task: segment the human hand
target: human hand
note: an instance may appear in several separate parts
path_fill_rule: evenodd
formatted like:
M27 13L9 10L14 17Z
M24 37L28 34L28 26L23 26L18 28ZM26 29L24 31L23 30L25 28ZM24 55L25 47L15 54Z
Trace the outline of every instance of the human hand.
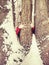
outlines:
M19 28L23 28L25 26L21 24L20 24Z

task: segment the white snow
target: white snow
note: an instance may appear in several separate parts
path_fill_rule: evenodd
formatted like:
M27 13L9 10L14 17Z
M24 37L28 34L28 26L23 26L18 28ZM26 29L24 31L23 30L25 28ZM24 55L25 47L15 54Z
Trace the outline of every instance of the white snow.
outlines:
M6 19L4 20L3 24L0 26L0 28L2 28L5 29L5 31L7 31L7 33L4 33L2 37L4 38L4 41L3 41L4 45L2 47L4 48L2 49L4 51L7 52L7 56L9 56L8 59L6 59L7 62L6 65L20 65L22 63L19 61L19 58L23 60L25 56L24 54L25 52L21 52L22 51L22 49L25 49L20 45L19 40L17 39L16 33L15 33L14 25L13 25L12 5L11 5L11 2L10 3L8 2L7 8L9 4L9 8L10 8L10 10L9 13L7 14ZM8 49L7 49L7 43L10 47L9 49L12 49L8 51ZM14 62L14 59L19 62ZM6 39L6 37L8 38ZM12 44L11 44L12 41ZM21 49L19 50L19 49ZM20 51L21 50L21 51Z
M17 40L17 38L14 27L13 22L13 16L12 18L13 14L12 16L12 10L11 3L7 2L10 3L7 5L10 5L11 8L9 9L11 9L7 15L7 16L3 23L0 27L1 28L3 28L8 32L3 34L4 40L3 44L4 42L5 46L5 48L4 46L3 51L5 50L6 53L7 51L6 43L7 44L11 46L11 48L10 46L11 51L8 51L7 55L10 55L7 61L7 64L5 65L39 65L43 65L43 62L42 62L39 49L38 50L36 39L34 34L33 33L32 39L32 43L30 51L26 57L25 57L24 53L20 51L21 50L24 48L20 45L18 38ZM22 64L21 63L21 61L20 63L18 57L22 59L23 60ZM18 61L18 63L17 63L13 61L14 59ZM8 39L7 39L4 37L8 37ZM12 41L12 45L11 43ZM19 50L17 49L21 49ZM7 6L7 7L8 7L9 6ZM7 33L8 33L8 34L7 35ZM16 52L17 52L17 53L16 54Z
M39 52L41 51L38 49L36 39L34 33L33 35L31 48L29 53L25 58L25 59L21 65L43 65L43 61L42 60Z

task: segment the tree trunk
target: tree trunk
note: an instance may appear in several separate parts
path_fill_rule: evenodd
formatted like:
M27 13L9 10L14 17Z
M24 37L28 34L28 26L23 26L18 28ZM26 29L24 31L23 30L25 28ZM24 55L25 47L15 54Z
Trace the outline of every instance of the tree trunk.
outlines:
M14 8L16 9L13 9L13 12L12 10L12 5L11 7L12 3L12 0L9 1L9 0L8 1L7 3L7 0L0 0L0 65L9 65L7 64L11 65L15 64L15 60L16 61L16 65L21 64L21 63L23 60L26 54L25 55L26 51L24 50L28 50L28 47L30 50L30 47L32 43L31 44L32 35L30 23L31 25L32 21L34 26L34 16L33 13L34 15L33 8L33 3L32 5L33 1L34 0L13 0L14 2L14 6L16 7L13 7ZM35 7L36 5L35 10L36 10L35 13L36 17L35 15L35 34L38 41L40 45L39 48L40 46L41 52L41 57L43 61L44 65L49 65L49 4L48 6L49 2L48 0L36 0ZM26 25L26 28L23 28L20 33L20 39L19 37L20 41L20 45L18 42L17 37L15 34L15 30L13 29L17 27L19 27L20 24ZM9 51L13 53L9 56L9 55L6 54L10 52ZM10 57L11 58L12 56L12 60L13 58L15 59L13 60L12 61L11 63ZM17 53L19 57L20 55L21 57L21 59L17 57L16 56L17 56ZM11 51L10 47L11 49L11 44L13 44L12 47L12 51ZM13 22L15 25L15 27L14 27ZM15 55L12 54L16 54L16 55L15 57ZM14 15L14 19L13 17ZM14 37L13 35L14 33ZM12 39L12 43L11 41ZM8 60L9 60L10 60L9 62ZM18 61L19 59L19 63Z
M32 41L31 43L32 37L31 27L32 17L32 1L30 0L22 0L22 9L20 17L21 19L21 23L19 24L25 25L23 26L27 26L22 29L21 28L20 37L19 40L20 38L20 43L25 49L26 50L28 51L30 48ZM27 40L26 41L26 39L27 39Z
M4 40L3 36L5 32L6 32L4 28L1 28L1 26L5 21L6 17L9 12L9 9L4 5L7 5L7 0L0 0L0 65L5 65L6 63L5 59L7 55L6 54L5 50L4 52L3 50L4 42L3 44Z
M49 65L49 23L48 16L47 7L46 0L36 0L36 15L35 22L36 32L35 30L36 37L38 40L40 44L40 45L41 49L40 47L41 51L41 55L44 65Z
M2 15L2 16L0 15L0 17L3 17L3 21L2 18L1 18L2 21L0 26L0 65L20 65L24 59L24 58L26 54L25 49L20 44L18 39L16 33L15 33L14 23L13 22L14 22L14 19L13 19L13 13L14 13L14 10L12 9L13 7L12 7L13 5L12 4L13 4L13 0L8 1L6 0L4 1L4 0L1 0L0 2L2 1L3 3L2 4L4 4L5 1L7 4L5 4L5 6L3 6L1 5L2 7L1 7L1 12L2 12L1 14L4 13L4 16ZM3 7L3 10L2 10L2 7ZM7 10L8 10L8 13ZM6 7L4 8L4 7ZM4 9L5 9L5 10ZM3 11L4 10L4 11ZM6 14L6 15L5 15Z

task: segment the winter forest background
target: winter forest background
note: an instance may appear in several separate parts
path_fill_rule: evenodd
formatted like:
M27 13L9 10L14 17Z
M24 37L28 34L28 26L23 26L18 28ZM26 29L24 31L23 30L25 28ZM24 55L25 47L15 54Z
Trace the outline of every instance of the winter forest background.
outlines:
M0 65L49 65L49 0L0 0ZM27 22L27 24L32 22L35 26L35 35L32 36L32 44L30 50L28 54L27 53L23 47L24 46L21 46L19 41L15 32L15 28L21 24L19 23L25 23L23 22ZM21 12L22 14L22 20L21 17ZM24 36L26 35L25 33Z

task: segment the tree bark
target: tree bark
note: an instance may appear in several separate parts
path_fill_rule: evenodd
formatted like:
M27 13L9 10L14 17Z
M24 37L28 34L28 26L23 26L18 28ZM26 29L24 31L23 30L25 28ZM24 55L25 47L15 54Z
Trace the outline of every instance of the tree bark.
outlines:
M5 33L5 29L1 28L0 29L0 65L2 65L6 64L5 57L6 59L6 54L4 50L3 52L3 48L4 42L3 44L4 40L3 35ZM9 9L4 5L7 5L7 0L0 0L0 27L4 22L4 20L6 19L7 13L8 15Z
M36 0L35 6L36 4L36 8L35 11L36 9L35 14L36 14L35 19L35 29L36 29L35 32L36 37L40 45L39 44L41 51L41 57L43 61L44 65L49 65L49 6L48 5L49 1L47 0ZM31 45L31 41L32 35L31 28L30 24L33 22L34 22L33 18L34 19L33 17L32 19L32 13L33 7L32 2L34 1L28 0L15 0L17 1L14 0L15 12L14 10L15 18L14 23L15 21L14 25L15 23L15 29L18 25L18 28L20 24L26 25L26 28L23 28L20 33L20 39L19 37L22 46L27 50L28 50L28 47L27 47L29 43L29 48ZM7 22L7 21L5 22L6 17L8 14L10 10L9 8L7 9L8 8L4 5L7 5L7 0L0 0L0 60L0 65L2 65L6 64L5 57L8 55L4 52L6 51L3 51L3 48L2 48L4 44L4 42L3 44L4 40L3 36L5 32L7 35L9 35L5 29L3 28L5 26L3 24L6 24ZM11 17L13 16L13 14L12 12L12 16L10 14L9 19L8 17L7 19L9 23L10 22L14 20L12 19L14 18L10 18ZM8 25L9 29L10 30L11 30L9 26ZM2 25L3 25L3 27L1 27ZM7 37L6 38L7 40Z
M21 21L20 26L21 24L27 27L22 28L20 32L20 37L19 40L20 38L20 43L25 49L26 50L28 51L30 48L32 41L31 43L32 37L31 27L32 17L32 1L30 0L22 0L22 7L21 16L20 14ZM27 40L26 41L26 39L27 39Z
M47 7L46 0L36 0L36 12L35 25L36 30L35 31L36 37L40 44L41 54L41 55L44 65L49 65L49 39L48 41L49 37L48 38L49 34L49 23L48 16Z

